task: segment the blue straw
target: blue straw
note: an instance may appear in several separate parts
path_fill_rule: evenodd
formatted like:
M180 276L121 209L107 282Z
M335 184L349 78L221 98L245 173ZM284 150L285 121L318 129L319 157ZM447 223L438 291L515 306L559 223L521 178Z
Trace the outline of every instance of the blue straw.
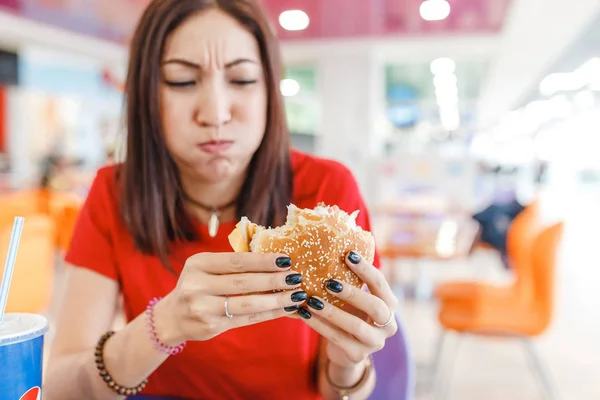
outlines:
M0 322L2 324L7 303L9 290L16 259L17 252L21 236L24 221L24 217L15 217L9 247L8 254L5 265L3 278L0 287Z

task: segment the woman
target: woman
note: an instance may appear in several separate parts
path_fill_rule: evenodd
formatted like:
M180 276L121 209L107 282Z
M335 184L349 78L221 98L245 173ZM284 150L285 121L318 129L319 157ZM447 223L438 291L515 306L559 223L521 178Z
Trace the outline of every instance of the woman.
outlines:
M306 300L306 294L298 289L301 276L288 271L292 262L285 254L233 254L226 238L241 216L271 227L285 222L287 204L313 208L320 200L350 211L361 210L359 223L369 230L368 217L354 178L344 166L289 150L282 99L278 91L281 70L278 45L264 15L254 2L246 0L153 0L145 11L133 38L126 86L128 131L126 162L99 170L84 207L66 260L71 266L65 306L54 341L45 383L45 399L120 398L118 394L143 394L194 399L335 399L349 392L356 399L367 399L376 381L370 358L397 329L392 317L397 301L379 271L352 252L347 262L370 287L373 294L344 286L343 282L328 282L328 289L370 317L364 320L315 298ZM113 335L110 331L121 294L128 324ZM206 225L215 212L220 220L217 232L210 232ZM226 295L261 292L271 293L229 298L228 304Z

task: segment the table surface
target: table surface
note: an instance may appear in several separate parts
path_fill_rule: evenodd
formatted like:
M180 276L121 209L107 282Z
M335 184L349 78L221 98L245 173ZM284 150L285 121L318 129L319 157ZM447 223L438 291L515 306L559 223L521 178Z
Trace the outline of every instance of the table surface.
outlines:
M374 219L374 233L380 255L385 258L416 258L439 259L453 259L466 257L472 249L479 232L479 224L469 216L464 214L429 215L419 214L397 214L391 213L386 215L379 214Z

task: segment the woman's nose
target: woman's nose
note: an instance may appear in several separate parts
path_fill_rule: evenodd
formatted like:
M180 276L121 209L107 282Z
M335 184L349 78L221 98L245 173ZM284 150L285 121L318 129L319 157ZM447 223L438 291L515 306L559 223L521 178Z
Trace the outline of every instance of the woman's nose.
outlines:
M196 122L203 127L217 127L227 123L231 120L231 102L225 90L217 85L212 85L203 89L199 97L196 112Z

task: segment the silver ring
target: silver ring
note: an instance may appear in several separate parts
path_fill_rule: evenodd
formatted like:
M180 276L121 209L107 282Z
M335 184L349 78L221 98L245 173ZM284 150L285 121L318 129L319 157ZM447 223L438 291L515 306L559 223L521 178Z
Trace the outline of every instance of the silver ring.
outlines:
M227 317L227 318L231 320L233 317L233 315L229 312L228 307L229 298L227 295L225 298L224 308L225 314Z
M383 324L378 324L377 322L373 321L373 324L377 327L382 328L386 327L391 324L394 318L394 313L390 308L390 316L387 322Z

